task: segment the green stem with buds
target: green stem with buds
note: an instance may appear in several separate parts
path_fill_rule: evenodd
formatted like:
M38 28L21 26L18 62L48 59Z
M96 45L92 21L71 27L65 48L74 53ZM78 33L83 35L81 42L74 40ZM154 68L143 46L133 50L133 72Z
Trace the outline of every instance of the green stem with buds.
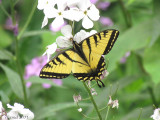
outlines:
M108 107L105 120L107 120L109 111L110 110L110 106L108 106Z
M96 111L99 118L99 120L103 120L102 119L101 115L99 111L96 103L95 100L94 100L90 90L84 81L83 80L83 84L88 93L90 97L90 99L92 102Z
M25 31L29 24L32 18L36 8L37 4L37 0L36 0L29 15L27 21L26 20L25 24L21 30L21 31L17 37L18 41L19 40Z
M126 9L124 4L122 0L118 0L120 5L122 9L122 11L124 15L125 20L128 28L130 28L132 25L131 21L131 17L127 9Z
M28 105L28 103L26 89L25 82L23 78L23 76L21 64L19 58L19 49L18 45L19 45L17 37L15 37L15 43L16 47L15 47L16 61L17 66L19 75L21 80L22 87L23 87L24 101L26 105L27 107ZM10 6L11 8L12 20L14 26L16 23L15 17L14 4L13 0L10 0L11 5Z

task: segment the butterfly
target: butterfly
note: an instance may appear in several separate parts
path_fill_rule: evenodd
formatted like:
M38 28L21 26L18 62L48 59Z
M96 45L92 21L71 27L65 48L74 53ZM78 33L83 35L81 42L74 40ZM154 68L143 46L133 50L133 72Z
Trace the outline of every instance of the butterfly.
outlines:
M60 79L68 77L72 72L73 76L79 80L87 81L88 80L93 81L91 80L96 80L97 84L100 88L102 86L104 87L105 86L103 82L101 81L100 77L103 73L105 69L105 61L103 56L101 55L105 55L109 53L113 46L119 34L119 30L109 29L95 34L85 39L79 43L78 43L75 41L71 42L73 43L73 47L62 51L59 53L52 59L41 69L40 74L40 78L49 78ZM101 85L99 83L100 81Z

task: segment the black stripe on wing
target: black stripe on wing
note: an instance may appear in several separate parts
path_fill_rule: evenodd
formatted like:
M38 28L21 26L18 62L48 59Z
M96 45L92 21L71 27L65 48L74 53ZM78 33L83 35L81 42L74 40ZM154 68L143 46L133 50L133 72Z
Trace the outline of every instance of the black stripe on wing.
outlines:
M46 72L41 71L39 77L40 75L40 79L41 78L54 79L52 78L57 79L62 79L67 77L71 74L58 73Z
M119 31L115 30L114 29L111 35L106 48L103 54L104 55L108 53L109 53L113 46L115 42L116 41L119 34ZM104 31L104 35L106 38L106 36L108 32L109 31Z

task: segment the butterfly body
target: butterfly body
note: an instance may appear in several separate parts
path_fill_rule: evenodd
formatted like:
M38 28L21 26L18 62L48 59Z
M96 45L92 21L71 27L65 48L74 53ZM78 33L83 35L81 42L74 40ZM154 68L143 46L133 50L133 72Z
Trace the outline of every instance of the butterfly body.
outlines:
M74 77L75 77L79 80L84 80L84 81L88 80L93 81L91 80L96 80L99 87L101 87L98 82L102 82L102 86L104 86L103 82L100 79L100 77L105 69L105 61L103 55L107 54L112 48L112 47L118 36L119 32L120 31L114 30L106 30L91 36L82 41L83 42L78 43L75 41L73 41L73 47L63 51L58 54L43 67L40 73L40 77L43 78L49 78L60 79L68 77L71 73L72 73Z

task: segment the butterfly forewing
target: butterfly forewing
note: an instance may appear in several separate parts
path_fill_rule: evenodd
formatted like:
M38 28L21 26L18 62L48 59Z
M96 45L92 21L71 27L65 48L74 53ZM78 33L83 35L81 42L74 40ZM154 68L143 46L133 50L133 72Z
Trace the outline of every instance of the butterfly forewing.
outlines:
M64 51L56 56L45 65L42 69L40 73L40 77L43 78L54 78L61 79L66 77L70 75L72 67L73 61L71 56L74 56L74 52L70 49L65 51Z
M108 53L112 48L119 34L119 31L115 30L105 30L105 31L98 33L87 38L83 41L80 43L82 50L85 49L89 49L90 53L93 52L91 53L96 53L102 55L104 55Z

